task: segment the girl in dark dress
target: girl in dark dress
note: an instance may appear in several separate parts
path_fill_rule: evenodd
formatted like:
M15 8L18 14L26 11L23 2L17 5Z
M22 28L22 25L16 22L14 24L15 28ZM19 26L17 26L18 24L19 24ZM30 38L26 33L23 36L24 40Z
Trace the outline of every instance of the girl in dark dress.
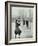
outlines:
M20 36L21 32L20 27L19 29L20 24L20 20L16 20L15 24L16 23L15 35L15 39L16 37L17 34ZM20 37L19 37L19 38L20 38Z

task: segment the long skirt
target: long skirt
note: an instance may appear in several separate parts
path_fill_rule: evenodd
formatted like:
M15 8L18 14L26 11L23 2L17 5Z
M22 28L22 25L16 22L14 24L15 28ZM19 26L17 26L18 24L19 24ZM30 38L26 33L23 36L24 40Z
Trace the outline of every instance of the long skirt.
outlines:
M16 34L20 35L21 33L21 32L20 28L16 28L15 31L15 35L18 35Z

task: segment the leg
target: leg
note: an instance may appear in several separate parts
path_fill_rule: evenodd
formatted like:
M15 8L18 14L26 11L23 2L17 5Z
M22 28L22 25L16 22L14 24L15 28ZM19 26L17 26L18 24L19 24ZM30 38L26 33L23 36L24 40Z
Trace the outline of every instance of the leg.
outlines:
M16 35L15 33L15 37L16 39Z
M18 34L19 36L20 39L20 33Z

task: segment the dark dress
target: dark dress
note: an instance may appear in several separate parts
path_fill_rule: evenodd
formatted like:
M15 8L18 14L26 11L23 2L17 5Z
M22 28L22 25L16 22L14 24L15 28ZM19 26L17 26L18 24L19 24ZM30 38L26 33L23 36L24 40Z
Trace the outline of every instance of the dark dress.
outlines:
M26 21L26 24L28 28L28 21Z
M21 34L21 30L17 27L15 31L16 36L17 34L20 35Z

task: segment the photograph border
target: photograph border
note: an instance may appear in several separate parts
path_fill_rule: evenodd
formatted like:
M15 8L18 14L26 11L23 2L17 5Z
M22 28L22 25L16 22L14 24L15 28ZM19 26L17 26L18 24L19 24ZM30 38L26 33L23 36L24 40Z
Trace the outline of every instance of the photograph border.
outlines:
M27 2L22 2L10 1L6 1L5 4L5 43L6 45L10 44L8 45L15 44L19 44L30 43L36 43L37 41L37 3ZM36 41L27 42L23 42L15 43L8 43L8 3L15 3L26 4L31 4L36 5Z

